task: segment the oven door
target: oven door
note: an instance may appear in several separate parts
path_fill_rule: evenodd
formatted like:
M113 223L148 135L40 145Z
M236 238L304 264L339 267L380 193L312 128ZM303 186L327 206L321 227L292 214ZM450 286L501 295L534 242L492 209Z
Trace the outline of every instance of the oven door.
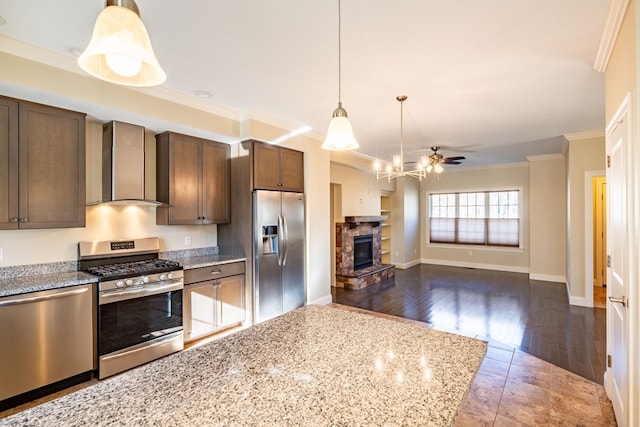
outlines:
M99 379L183 349L183 279L173 279L146 285L100 292L98 298L98 335Z

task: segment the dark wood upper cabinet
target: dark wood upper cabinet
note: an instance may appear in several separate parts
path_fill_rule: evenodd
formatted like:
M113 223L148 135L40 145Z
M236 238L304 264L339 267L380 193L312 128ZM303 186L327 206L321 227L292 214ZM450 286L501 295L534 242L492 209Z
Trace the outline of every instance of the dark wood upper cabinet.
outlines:
M0 152L0 229L28 229L51 228L84 227L86 191L85 182L85 114L29 102L0 97Z
M230 222L230 147L226 144L171 132L165 132L156 136L157 183L156 187L157 199L171 207L157 207L156 223L162 225L205 224Z
M19 127L18 122L18 116L19 106L16 100L0 97L0 229L18 229L18 217L18 131Z
M259 189L296 192L304 192L304 176L303 153L299 151L271 145L253 140L253 183L254 189Z

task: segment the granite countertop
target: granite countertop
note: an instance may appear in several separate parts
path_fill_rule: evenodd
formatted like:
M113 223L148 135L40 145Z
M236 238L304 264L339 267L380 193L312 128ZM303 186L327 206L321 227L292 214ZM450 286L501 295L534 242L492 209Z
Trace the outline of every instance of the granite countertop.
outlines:
M89 283L99 282L97 277L82 271L54 271L59 268L69 269L71 264L75 269L75 261L63 263L41 264L33 267L29 266L21 266L13 268L21 274L26 274L15 277L0 278L0 297L13 296L33 292L63 288ZM225 254L204 254L194 251L192 256L163 256L162 258L169 259L179 262L185 270L241 261L246 261L245 257ZM54 272L43 274L36 274L42 271L47 271L47 268Z
M330 426L341 425L360 426L403 425L450 426L472 383L486 352L487 344L482 341L337 308L310 305L201 346L171 355L99 382L75 392L0 420L0 425L59 426L182 426L297 426L301 425Z
M209 255L203 255L180 257L176 257L166 258L178 262L186 270L197 268L231 263L235 262L246 261L246 258L241 256L221 254L213 254Z
M4 297L40 291L56 289L97 282L98 280L96 276L80 271L72 272L60 272L9 278L0 280L0 297Z

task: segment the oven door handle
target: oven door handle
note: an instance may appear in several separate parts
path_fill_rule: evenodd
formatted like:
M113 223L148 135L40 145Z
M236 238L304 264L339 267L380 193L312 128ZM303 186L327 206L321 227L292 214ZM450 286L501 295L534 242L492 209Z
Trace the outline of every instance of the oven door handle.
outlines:
M128 289L104 292L99 293L99 303L100 305L119 301L153 295L183 289L184 285L182 279L175 279L162 282L162 284L139 287L132 289Z

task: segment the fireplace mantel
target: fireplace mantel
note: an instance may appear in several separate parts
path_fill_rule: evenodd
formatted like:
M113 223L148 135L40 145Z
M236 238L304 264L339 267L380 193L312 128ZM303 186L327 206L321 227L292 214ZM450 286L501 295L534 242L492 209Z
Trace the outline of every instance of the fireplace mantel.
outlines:
M344 221L352 227L353 227L359 224L370 224L373 226L379 226L383 222L387 220L388 216L346 216Z

